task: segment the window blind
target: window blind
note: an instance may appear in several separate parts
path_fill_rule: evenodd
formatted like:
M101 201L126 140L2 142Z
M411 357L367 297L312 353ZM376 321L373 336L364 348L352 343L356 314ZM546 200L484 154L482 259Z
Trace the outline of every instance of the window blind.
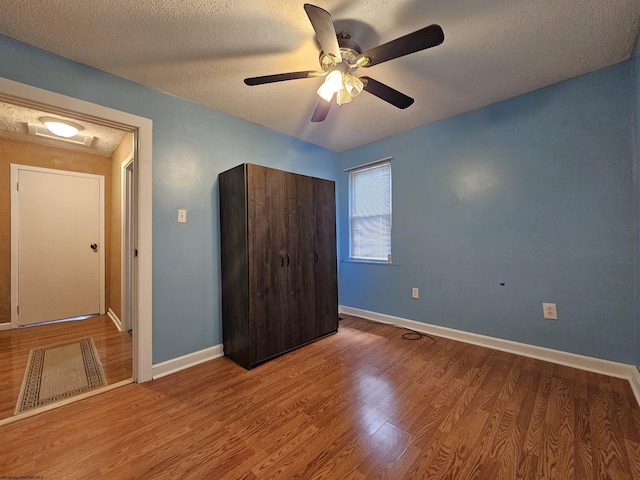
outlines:
M350 258L360 260L387 261L391 251L391 221L392 217L391 202L391 163L390 160L351 170L350 171Z

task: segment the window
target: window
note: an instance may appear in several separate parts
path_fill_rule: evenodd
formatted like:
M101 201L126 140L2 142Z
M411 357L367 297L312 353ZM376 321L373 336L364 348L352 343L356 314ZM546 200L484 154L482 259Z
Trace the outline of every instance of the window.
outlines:
M350 259L358 260L381 261L387 262L391 257L391 158L383 161L354 168L349 171L350 229Z

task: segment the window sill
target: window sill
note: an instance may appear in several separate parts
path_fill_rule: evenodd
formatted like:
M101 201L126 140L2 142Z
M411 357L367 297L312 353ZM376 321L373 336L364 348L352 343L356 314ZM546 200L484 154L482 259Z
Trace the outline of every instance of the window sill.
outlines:
M401 263L393 262L377 261L357 260L350 259L348 260L341 260L341 263L358 264L372 265L391 266L402 266L402 264Z

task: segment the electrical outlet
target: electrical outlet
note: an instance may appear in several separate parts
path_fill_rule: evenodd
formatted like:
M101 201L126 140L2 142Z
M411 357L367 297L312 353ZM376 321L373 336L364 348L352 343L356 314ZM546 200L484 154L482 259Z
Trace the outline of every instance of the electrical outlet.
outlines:
M419 298L419 289L414 287L413 289L412 287L412 298L417 299Z
M186 223L187 221L187 212L188 211L180 209L182 210L178 210L178 223Z
M556 305L555 303L543 303L543 314L545 319L558 320L557 310Z

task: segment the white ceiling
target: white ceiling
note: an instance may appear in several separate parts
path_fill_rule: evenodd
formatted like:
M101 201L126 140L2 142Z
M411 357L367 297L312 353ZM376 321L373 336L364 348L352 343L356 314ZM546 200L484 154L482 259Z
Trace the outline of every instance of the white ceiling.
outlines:
M445 39L443 45L358 71L415 98L415 103L405 111L398 109L365 92L341 108L333 106L325 123L309 122L319 98L314 92L323 80L314 78L250 87L243 84L243 78L318 68L318 48L314 33L303 8L304 0L154 0L150 1L104 0L97 2L0 0L0 33L128 79L337 151L344 151L434 121L468 111L628 59L638 32L640 0L317 0L315 4L331 12L337 31L346 31L364 51L436 22L444 29Z

